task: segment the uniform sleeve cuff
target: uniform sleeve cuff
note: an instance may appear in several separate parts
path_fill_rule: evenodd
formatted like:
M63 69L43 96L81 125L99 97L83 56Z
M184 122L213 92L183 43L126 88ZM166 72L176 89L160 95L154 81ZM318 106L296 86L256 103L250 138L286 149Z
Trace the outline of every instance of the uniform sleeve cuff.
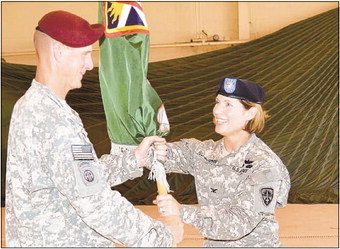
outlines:
M126 170L127 170L129 175L131 179L133 179L137 177L139 177L143 175L143 168L138 166L137 162L137 158L136 158L134 150L126 152L127 154L125 158L126 162Z
M194 225L198 220L199 214L199 208L195 206L191 205L182 205L181 209L180 210L180 217L184 223L190 224Z

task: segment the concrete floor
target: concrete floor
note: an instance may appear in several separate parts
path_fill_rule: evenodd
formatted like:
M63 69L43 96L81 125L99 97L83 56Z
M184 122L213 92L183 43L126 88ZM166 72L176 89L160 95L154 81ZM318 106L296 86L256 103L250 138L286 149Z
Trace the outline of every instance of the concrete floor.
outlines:
M280 228L279 234L281 242L283 243L285 247L330 247L339 248L339 206L336 204L315 204L311 205L303 204L289 204L284 209L277 209L276 213ZM184 226L185 231L184 240L176 246L179 247L203 247L203 239L196 228L189 225ZM148 215L154 218L158 217L157 207L155 206L143 205L145 206L135 206ZM5 230L4 225L5 211L2 207L2 227L1 236L2 247L5 247ZM122 245L116 244L117 247L122 247Z

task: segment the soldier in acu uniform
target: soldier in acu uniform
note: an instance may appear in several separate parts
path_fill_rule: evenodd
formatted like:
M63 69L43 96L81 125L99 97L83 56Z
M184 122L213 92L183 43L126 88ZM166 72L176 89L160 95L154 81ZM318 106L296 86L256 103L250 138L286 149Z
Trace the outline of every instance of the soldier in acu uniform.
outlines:
M175 215L180 215L183 221L196 227L205 238L204 246L211 247L278 247L283 245L279 242L278 231L279 227L275 217L275 208L286 206L290 184L289 174L285 166L277 155L262 141L254 134L261 131L268 116L261 106L265 95L261 86L253 82L232 77L222 79L217 92L216 101L213 111L215 128L215 132L222 135L222 139L216 142L212 140L200 141L193 139L184 139L180 141L167 144L168 158L165 164L166 172L176 172L194 175L199 206L181 205L170 195L159 195L155 201L158 206L162 216Z
M98 159L78 114L66 103L65 98L69 90L81 87L81 80L86 71L94 68L91 56L92 44L100 38L105 28L100 24L90 24L80 17L64 11L54 11L47 14L40 20L34 35L34 42L38 57L36 76L27 92L17 101L12 114L9 134L6 184L6 242L8 247L113 247L115 242L128 246L155 246L159 247L170 246L181 241L183 236L183 224L179 218L165 224L149 217L137 209L117 192L111 190L111 186L142 175L142 168L147 164L149 147L153 142L165 143L165 140L156 136L145 138L135 150L125 152L118 155L105 155ZM156 148L162 155L162 148ZM161 161L165 157L160 156Z

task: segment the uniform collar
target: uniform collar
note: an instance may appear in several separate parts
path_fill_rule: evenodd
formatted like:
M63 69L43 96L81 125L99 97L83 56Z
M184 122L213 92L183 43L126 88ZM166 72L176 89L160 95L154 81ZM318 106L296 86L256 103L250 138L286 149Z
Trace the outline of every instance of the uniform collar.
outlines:
M32 87L38 89L38 91L42 92L54 102L61 108L65 109L67 113L74 115L78 118L79 118L79 114L70 107L64 99L60 99L50 88L34 79L32 81Z
M249 149L254 142L257 138L257 136L253 132L250 137L247 141L247 142L242 145L237 149L230 152L227 151L225 147L223 141L223 137L222 139L217 142L219 142L220 154L219 158L217 160L217 165L229 165L237 163L238 160L240 165L242 165L243 164L245 159L247 159L250 150Z
M224 145L223 138L220 140L219 140L221 148L221 156L226 156L232 154L236 154L243 151L248 149L249 145L250 144L257 139L257 137L255 133L251 133L250 136L250 137L245 143L235 150L234 150L230 152L227 151Z
M44 93L51 99L59 106L62 107L66 104L67 104L65 100L60 99L50 88L43 84L39 82L34 79L32 81L32 87L38 89L39 91Z

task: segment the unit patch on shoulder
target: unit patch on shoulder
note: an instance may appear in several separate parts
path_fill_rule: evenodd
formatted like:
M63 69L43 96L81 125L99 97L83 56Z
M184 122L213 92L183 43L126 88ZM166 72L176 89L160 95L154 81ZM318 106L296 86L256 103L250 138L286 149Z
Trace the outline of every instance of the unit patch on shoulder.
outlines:
M274 195L274 192L273 188L261 188L260 192L261 192L263 203L266 205L264 206L269 206L269 205L273 199Z
M274 214L275 208L277 204L277 199L279 186L280 182L278 181L276 182L267 182L259 184L254 185L254 199L255 209L258 213L259 212L270 214Z
M80 174L85 185L91 185L97 182L97 178L96 180L95 174L92 168L91 169L91 164L88 162L84 161L84 162L79 163L78 167L79 167Z
M102 192L106 186L100 175L96 166L98 166L98 164L94 161L84 160L82 161L77 161L72 164L74 173L76 186L75 190L75 194L80 196L81 197L86 197L90 196L95 195Z

